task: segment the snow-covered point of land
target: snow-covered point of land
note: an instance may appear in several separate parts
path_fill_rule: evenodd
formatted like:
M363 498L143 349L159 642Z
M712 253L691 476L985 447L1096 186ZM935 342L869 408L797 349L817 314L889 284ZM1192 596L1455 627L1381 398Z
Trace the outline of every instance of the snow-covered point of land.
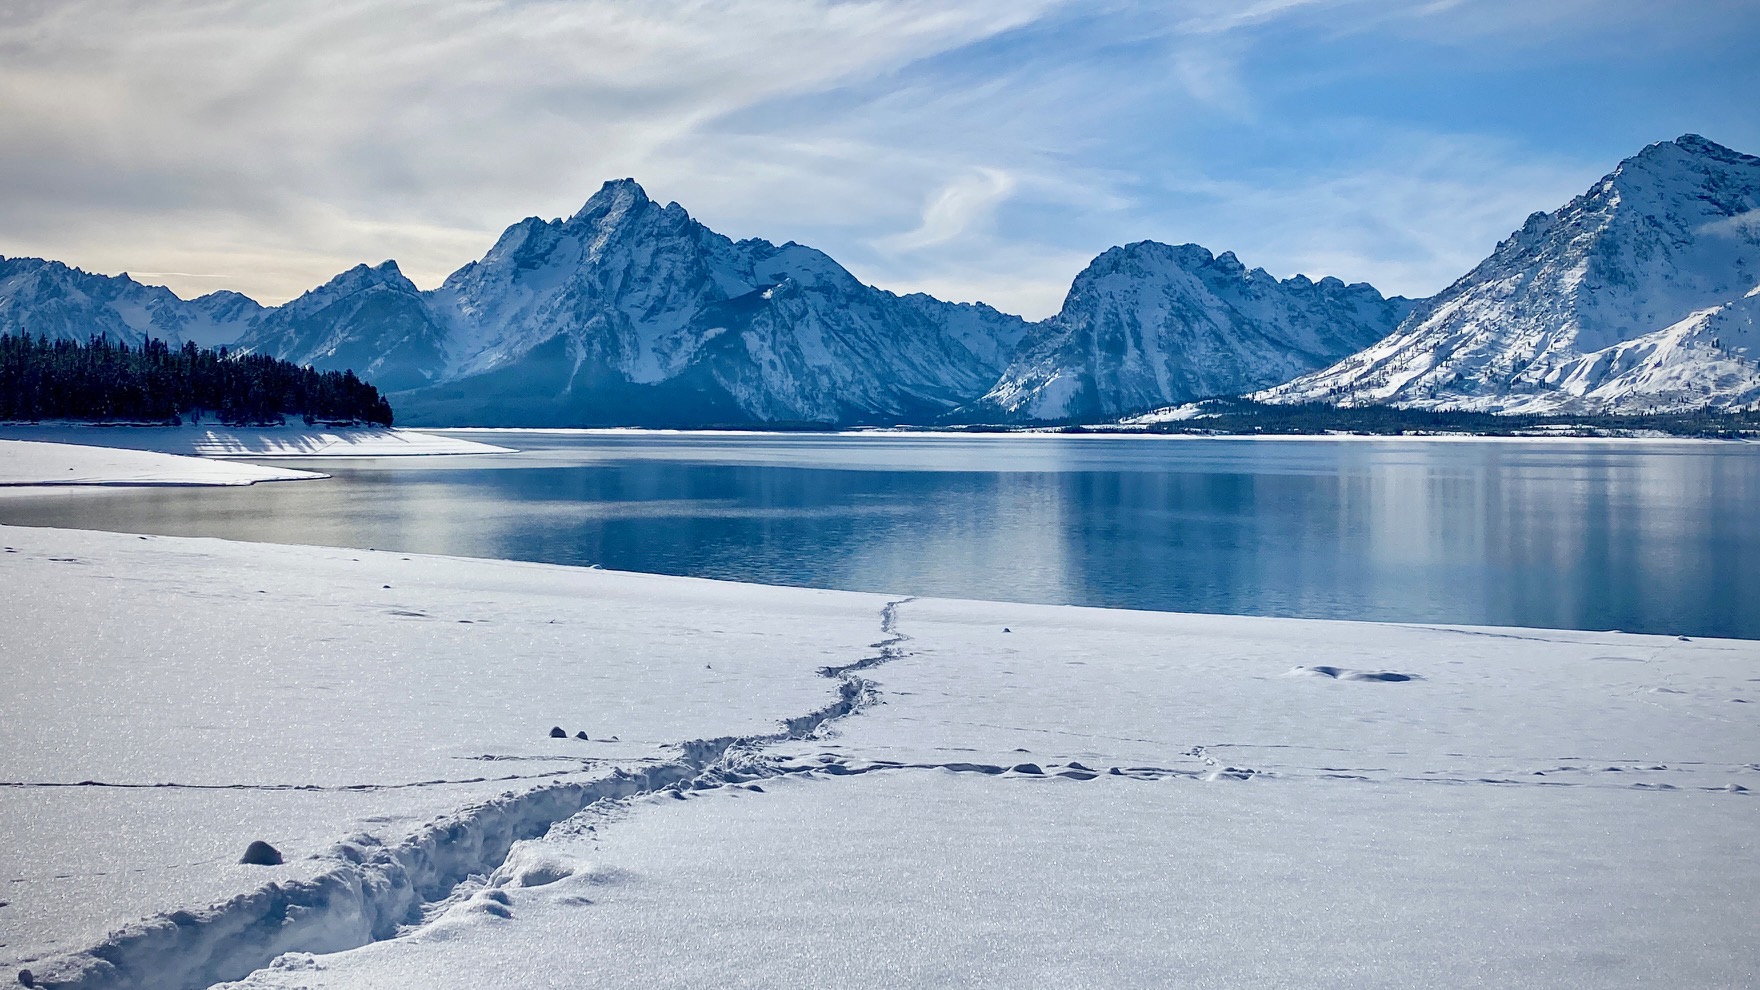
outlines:
M0 698L0 774L19 785L0 790L3 870L21 875L0 914L13 959L50 985L166 987L239 977L251 988L1002 986L1626 987L1742 985L1760 948L1749 920L1760 906L1759 729L1760 643L1598 633L1263 619L911 599L769 588L523 564L6 528L4 567L20 587L0 601L15 694ZM230 864L255 837L291 853L282 868ZM594 741L548 738L552 723Z
M372 457L508 453L510 448L465 439L409 430L371 427L232 427L197 425L169 426L99 425L84 423L0 424L0 438L140 450L214 458Z
M1319 371L1252 396L1263 401L1399 405L1423 408L1520 413L1645 413L1708 408L1753 408L1760 400L1760 333L1755 330L1755 295L1760 292L1760 159L1687 134L1674 141L1651 145L1553 214L1536 213L1471 273L1420 306L1390 337Z
M319 473L131 449L52 442L0 439L0 489L16 493L54 487L237 486L261 482L317 479L327 477Z
M1075 280L1059 314L1035 327L997 383L962 415L969 419L1038 422L1109 418L1193 400L1235 394L1284 381L1325 365L1386 335L1411 311L1411 300L1384 297L1368 284L1347 285L1334 277L1315 282L1301 275L1281 281L1262 269L1248 269L1230 251L1218 256L1195 244L1176 246L1146 241L1104 251Z

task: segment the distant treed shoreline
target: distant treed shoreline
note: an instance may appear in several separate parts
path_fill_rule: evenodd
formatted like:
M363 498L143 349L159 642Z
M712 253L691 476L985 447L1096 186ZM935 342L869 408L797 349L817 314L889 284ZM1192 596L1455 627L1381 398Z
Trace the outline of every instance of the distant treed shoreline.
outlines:
M348 371L320 371L263 355L229 353L226 348L203 349L190 342L176 349L154 338L135 348L95 335L85 343L0 333L0 420L117 420L174 423L211 416L231 425L280 423L290 416L306 420L390 426L394 418L389 404L374 387Z

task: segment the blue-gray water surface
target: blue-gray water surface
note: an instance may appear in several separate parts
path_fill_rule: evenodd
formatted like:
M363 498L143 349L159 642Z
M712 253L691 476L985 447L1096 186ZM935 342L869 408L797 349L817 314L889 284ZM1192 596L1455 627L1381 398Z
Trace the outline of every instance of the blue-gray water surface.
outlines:
M0 500L0 522L508 558L788 585L940 596L1220 613L1551 627L1760 638L1760 444L1373 440L1218 440L1020 436L597 434L520 432L470 435L521 450L509 456L282 461L331 473L331 480L224 489L156 489Z

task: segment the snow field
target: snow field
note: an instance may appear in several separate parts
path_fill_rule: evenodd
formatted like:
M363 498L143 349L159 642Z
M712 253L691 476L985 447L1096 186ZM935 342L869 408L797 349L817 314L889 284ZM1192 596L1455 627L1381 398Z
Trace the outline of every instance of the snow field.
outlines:
M589 809L517 848L503 868L460 889L426 927L340 955L292 955L241 983L250 989L392 987L1157 987L1161 986L1538 987L1739 986L1752 976L1760 945L1748 922L1758 907L1760 731L1748 711L1760 690L1760 643L1537 630L1416 627L907 599L889 608L890 649L855 671L871 684L861 707L806 737L737 754L686 786Z
M40 493L44 488L84 487L193 486L239 486L260 482L318 479L328 476L313 472L207 460L190 456L54 442L0 440L0 493Z
M0 627L8 631L0 709L0 876L11 881L0 908L0 965L28 968L46 985L176 987L241 976L285 949L337 949L389 933L460 879L499 863L508 846L597 799L692 776L740 738L788 732L786 723L849 705L849 689L816 671L871 656L886 599L512 563L10 527L0 529ZM257 838L287 854L286 867L229 866ZM571 738L550 739L552 725L567 726Z
M0 862L6 876L28 876L0 923L29 919L20 960L51 986L195 986L223 978L265 988L994 986L1727 987L1752 979L1760 947L1749 920L1759 907L1760 643L1601 633L1330 622L887 598L510 563L47 530L0 529L0 566L28 577L0 608L24 649L7 676L24 690L0 702L0 747L12 781L178 782L182 788L5 787L4 828L66 837L34 841L55 863ZM286 867L230 867L219 856L261 837L289 854ZM119 922L154 917L100 938L89 918ZM51 601L82 623L38 620ZM140 875L85 876L118 860ZM552 724L594 740L549 739Z
M1740 987L1751 976L1755 944L1742 909L1752 902L1752 814L1732 801L1686 815L1678 795L1596 790L1549 793L1541 806L1531 792L1439 787L1419 796L1393 784L1342 786L1319 780L1175 785L1104 775L1092 781L889 769L852 778L767 780L762 794L736 787L637 801L625 819L536 843L565 876L540 885L502 875L462 893L434 922L408 936L333 956L296 954L234 986L242 988L677 988L1145 988L1188 986L1242 990L1270 987L1461 988Z

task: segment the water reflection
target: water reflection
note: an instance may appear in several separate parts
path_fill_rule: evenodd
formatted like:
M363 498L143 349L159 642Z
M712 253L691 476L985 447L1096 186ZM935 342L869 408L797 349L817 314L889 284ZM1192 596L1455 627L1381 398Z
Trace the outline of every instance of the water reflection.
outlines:
M335 480L230 490L166 489L63 498L0 500L0 521L512 558L784 584L935 595L1196 611L1632 630L1760 638L1760 447L1732 445L1165 441L1030 438L581 436L529 434L508 439L521 455L443 460L325 462Z

